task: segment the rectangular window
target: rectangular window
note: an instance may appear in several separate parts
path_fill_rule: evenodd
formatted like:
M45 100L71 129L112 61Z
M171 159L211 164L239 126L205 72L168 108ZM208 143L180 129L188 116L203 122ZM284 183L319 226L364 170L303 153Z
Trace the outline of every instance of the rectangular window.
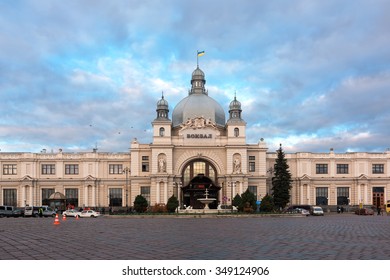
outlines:
M255 162L249 162L249 172L255 172Z
M328 187L317 187L316 190L316 205L328 205Z
M42 205L50 205L50 201L49 198L55 191L55 189L53 188L43 188L42 191Z
M347 187L337 187L337 205L348 205L349 203L348 198L349 200L349 188Z
M248 190L254 194L256 198L256 201L258 199L257 196L257 186L248 186Z
M123 172L123 165L121 164L109 164L109 174L122 174Z
M65 174L69 175L74 174L79 174L79 165L77 164L66 164L65 167Z
M42 175L54 175L55 173L55 164L42 164L41 169Z
M115 206L122 206L122 189L120 188L110 188L109 191L109 201L110 207Z
M255 172L255 156L249 156L249 172Z
M78 207L78 189L74 188L69 188L71 189L65 189L65 194L66 198L67 208L73 208Z
M337 174L348 174L349 172L349 165L347 164L337 164Z
M328 164L316 164L316 174L328 174Z
M149 172L149 157L147 156L142 156L142 172Z
M150 205L150 187L146 186L141 186L141 195L148 201L148 205Z
M372 167L372 173L375 174L383 174L384 172L384 164L373 164Z
M3 164L3 175L16 175L17 173L17 165L15 164ZM10 206L12 206L11 204Z
M17 206L17 189L4 189L3 192L3 204L9 206Z

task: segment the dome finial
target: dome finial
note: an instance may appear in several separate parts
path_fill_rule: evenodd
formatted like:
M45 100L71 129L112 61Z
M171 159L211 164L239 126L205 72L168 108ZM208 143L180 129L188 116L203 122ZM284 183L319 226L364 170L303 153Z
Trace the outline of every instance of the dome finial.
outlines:
M162 99L164 99L164 92L162 90Z

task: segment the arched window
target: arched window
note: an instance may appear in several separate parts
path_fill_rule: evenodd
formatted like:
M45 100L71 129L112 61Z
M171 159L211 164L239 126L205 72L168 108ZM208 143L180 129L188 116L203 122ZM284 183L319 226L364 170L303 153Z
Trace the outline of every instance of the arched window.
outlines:
M234 136L237 137L239 136L239 128L235 128L234 131Z
M159 130L159 134L160 136L164 136L165 134L165 130L162 126Z
M187 164L183 172L184 185L187 185L193 177L197 176L199 174L203 174L212 180L212 181L217 182L217 173L215 169L209 162L200 160L201 161L197 160L198 161L193 161Z

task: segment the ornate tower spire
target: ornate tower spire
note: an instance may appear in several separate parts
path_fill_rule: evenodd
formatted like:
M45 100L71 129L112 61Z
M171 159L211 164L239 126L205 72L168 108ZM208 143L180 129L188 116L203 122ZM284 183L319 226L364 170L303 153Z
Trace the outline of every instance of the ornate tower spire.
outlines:
M164 94L162 91L162 96L160 100L157 102L157 106L156 113L157 111L157 116L156 120L169 120L168 116L169 108L168 103L164 98Z
M242 121L241 116L242 109L241 108L241 104L236 98L236 91L234 95L234 100L230 103L229 108L229 120L237 120Z
M193 71L192 75L191 84L192 86L190 91L189 94L206 94L207 96L207 92L205 88L205 82L206 84L205 76L204 72L198 67Z

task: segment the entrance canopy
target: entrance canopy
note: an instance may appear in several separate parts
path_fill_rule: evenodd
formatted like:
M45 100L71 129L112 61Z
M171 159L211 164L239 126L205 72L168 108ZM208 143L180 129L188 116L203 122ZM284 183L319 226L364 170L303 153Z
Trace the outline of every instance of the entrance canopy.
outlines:
M49 198L48 198L50 205L53 209L56 209L61 211L65 210L65 205L66 199L65 195L59 192L54 192L56 193L51 194Z

